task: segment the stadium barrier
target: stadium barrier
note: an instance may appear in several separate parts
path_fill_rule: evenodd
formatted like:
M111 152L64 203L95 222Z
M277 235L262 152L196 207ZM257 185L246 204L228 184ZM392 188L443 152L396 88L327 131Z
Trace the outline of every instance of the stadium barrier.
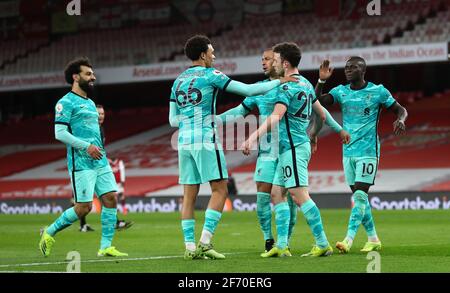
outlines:
M441 209L450 210L450 192L397 192L395 193L376 193L370 196L370 201L373 209L380 210L416 210L420 209L431 210ZM53 199L45 198L43 199L27 199L5 200L0 201L0 214L43 214L60 213L71 206L69 199L59 198ZM176 196L153 196L149 197L128 197L126 206L129 213L175 212L181 211L182 197ZM351 207L351 194L347 193L335 193L333 194L320 194L312 195L313 199L321 209L345 209ZM244 211L256 211L256 195L240 195L229 198L229 205L226 210L239 212ZM210 196L198 196L195 209L200 210L205 210L209 200ZM118 209L122 213L122 208L119 204Z

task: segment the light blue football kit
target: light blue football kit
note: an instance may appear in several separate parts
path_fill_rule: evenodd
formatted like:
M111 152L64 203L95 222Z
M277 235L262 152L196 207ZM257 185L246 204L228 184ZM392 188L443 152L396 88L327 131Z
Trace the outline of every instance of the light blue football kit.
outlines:
M100 131L97 108L94 102L88 98L83 97L71 91L59 100L55 107L55 137L66 144L67 148L67 165L72 184L74 203L87 203L92 202L94 191L99 198L108 193L117 191L117 185L105 153ZM102 229L99 255L103 250L103 256L106 249L124 255L111 246L117 220L117 209L103 206L101 213L101 219ZM63 212L51 225L46 228L43 234L44 240L47 234L52 237L57 233L73 224L78 218L74 206ZM102 158L98 160L91 158L87 152L88 147L92 144L102 149Z
M65 125L70 134L81 142L78 148L66 143L67 151L67 165L72 184L73 194L75 202L92 202L94 192L99 196L111 192L117 191L117 186L111 169L108 162L101 137L96 106L91 99L80 96L73 92L70 92L57 102L55 109L55 122L56 126ZM90 157L86 150L90 143L103 149L103 155L100 160L96 160Z
M332 89L329 93L332 96L335 103L339 103L342 111L343 121L343 128L351 135L351 142L347 145L343 145L343 166L346 180L348 185L353 185L357 182L367 183L373 185L375 181L380 155L380 144L377 129L380 112L382 107L388 108L396 103L390 92L382 85L376 85L368 81L363 88L356 90L351 89L350 84L346 85L340 85ZM363 224L370 240L378 239L367 193L361 190L356 190L352 196L354 205L351 211L346 238L350 246L355 236L360 225Z
M368 82L364 88L357 90L350 89L350 85L340 85L332 89L329 94L333 96L334 103L339 103L342 110L343 120L343 129L350 133L351 138L350 143L343 145L343 164L346 180L349 185L354 185L356 181L370 184L374 184L380 156L380 144L377 132L378 121L380 113L382 107L388 108L394 104L395 100L387 89L382 85L378 85Z
M309 124L313 104L317 101L314 88L309 81L300 75L292 75L298 79L297 83L290 82L279 87L278 99L276 103L284 104L288 109L279 123L279 150L280 156L273 184L281 186L289 189L308 186L308 166L311 154L310 141L307 131ZM320 212L314 201L311 198L302 204L300 208L315 239L316 245L319 249L328 249L329 244L323 228ZM276 246L280 249L284 249L287 244L287 230L289 218L286 219L286 202L281 202L275 206L277 230L278 236Z

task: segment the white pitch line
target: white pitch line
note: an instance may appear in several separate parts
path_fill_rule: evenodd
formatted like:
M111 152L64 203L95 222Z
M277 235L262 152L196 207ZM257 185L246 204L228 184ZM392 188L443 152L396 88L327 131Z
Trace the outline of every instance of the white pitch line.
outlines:
M151 257L129 258L117 258L99 259L81 260L80 263L95 263L108 262L131 261L156 260L161 259L181 258L184 256L176 255L171 256L155 256ZM68 261L48 262L27 263L17 264L8 264L0 265L0 268L21 267L38 266L55 265L68 264L72 260L66 260ZM248 252L238 252L234 253L223 253L226 255L232 255L250 253Z
M68 272L51 271L26 271L14 270L10 270L6 271L0 270L0 273L66 273Z

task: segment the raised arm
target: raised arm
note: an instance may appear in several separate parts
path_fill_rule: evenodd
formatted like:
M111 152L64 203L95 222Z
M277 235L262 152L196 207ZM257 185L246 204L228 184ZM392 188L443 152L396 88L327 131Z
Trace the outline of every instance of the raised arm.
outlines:
M316 96L323 105L332 105L334 101L333 100L333 96L327 93L328 94L322 94L323 87L325 83L331 76L333 72L333 68L329 66L330 64L329 60L324 60L320 66L319 73L319 79L316 85L315 90Z
M395 135L399 135L403 134L406 130L405 122L408 116L407 110L397 102L396 101L393 105L388 108L389 110L395 114L396 114L397 118L395 122L393 124L394 129L394 133Z

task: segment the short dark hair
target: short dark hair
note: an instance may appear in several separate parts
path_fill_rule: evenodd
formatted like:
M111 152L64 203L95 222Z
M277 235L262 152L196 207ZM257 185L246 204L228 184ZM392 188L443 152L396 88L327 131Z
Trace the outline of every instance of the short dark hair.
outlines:
M96 104L96 108L104 108L102 104Z
M280 43L274 46L272 50L276 53L279 53L282 60L286 60L292 65L290 66L296 67L299 65L301 58L301 52L300 47L296 44L292 42L283 42L285 43Z
M347 61L347 62L352 61L361 62L363 64L363 68L365 72L367 66L366 63L365 59L359 56L351 56Z
M184 50L185 54L190 60L194 61L199 59L202 52L206 53L208 49L208 45L212 43L211 42L207 36L203 35L195 35L187 40Z
M87 57L78 57L67 64L65 69L64 72L66 82L70 84L73 84L74 80L73 79L73 74L79 74L81 71L81 66L86 66L90 68L92 68L93 67L90 61Z

